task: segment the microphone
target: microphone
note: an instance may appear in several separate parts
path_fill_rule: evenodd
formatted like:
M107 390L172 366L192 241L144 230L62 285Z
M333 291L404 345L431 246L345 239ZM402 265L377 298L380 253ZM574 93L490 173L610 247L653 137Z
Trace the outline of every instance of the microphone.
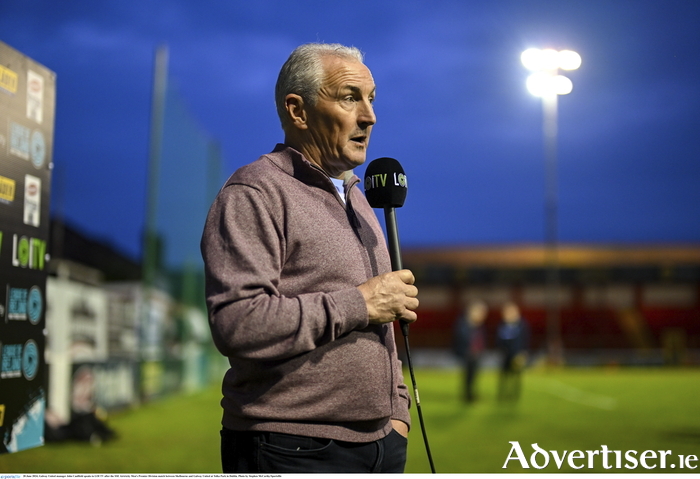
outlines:
M395 210L396 207L402 207L406 197L408 186L407 178L401 165L396 159L385 157L373 160L367 167L364 181L366 198L371 207L384 209L388 246L391 261L392 271L397 271L403 269ZM403 336L408 336L409 323L401 319L400 323Z

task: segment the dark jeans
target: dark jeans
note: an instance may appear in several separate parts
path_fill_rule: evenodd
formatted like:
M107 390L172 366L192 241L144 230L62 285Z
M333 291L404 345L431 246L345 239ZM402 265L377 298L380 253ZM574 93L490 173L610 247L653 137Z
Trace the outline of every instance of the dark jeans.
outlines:
M407 439L394 430L384 438L377 441L366 443L356 443L268 432L233 431L224 428L221 432L221 445L222 467L224 473L368 473L372 472L387 473L403 473L406 461Z
M464 382L463 398L465 401L470 402L477 399L476 390L476 379L479 369L479 358L471 355L464 359L463 369L464 373L464 377L463 384Z
M517 401L520 396L522 379L521 381L522 368L515 360L515 356L508 355L504 359L501 368L498 391L498 399L502 401Z

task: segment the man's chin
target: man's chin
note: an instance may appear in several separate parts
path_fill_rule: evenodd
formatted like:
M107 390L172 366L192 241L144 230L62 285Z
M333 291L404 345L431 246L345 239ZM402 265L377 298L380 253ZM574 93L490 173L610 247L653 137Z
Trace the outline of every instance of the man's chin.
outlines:
M330 164L342 169L342 171L349 171L354 169L364 164L366 160L366 155L363 151L361 155L360 153L356 151L353 151L348 154L343 154L342 157L338 158Z
M354 168L361 165L365 163L366 159L366 152L362 151L361 153L356 151L352 155L348 155L346 158L347 162Z

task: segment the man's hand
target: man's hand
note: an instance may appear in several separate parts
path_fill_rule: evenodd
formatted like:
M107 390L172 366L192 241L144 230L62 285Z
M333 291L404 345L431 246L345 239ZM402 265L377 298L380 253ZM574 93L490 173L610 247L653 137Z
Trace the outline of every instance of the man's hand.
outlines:
M414 310L418 308L419 302L417 298L418 290L414 285L415 280L414 276L410 270L402 270L377 276L358 286L365 300L371 324L382 324L401 319L410 323L417 320L417 316Z
M408 437L409 429L407 424L402 421L393 419L391 421L394 430L395 430L401 435L404 437Z

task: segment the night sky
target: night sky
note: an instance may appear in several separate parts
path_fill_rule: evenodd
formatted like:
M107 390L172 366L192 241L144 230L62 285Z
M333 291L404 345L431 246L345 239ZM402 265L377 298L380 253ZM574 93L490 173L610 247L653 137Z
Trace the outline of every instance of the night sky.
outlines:
M271 149L284 138L274 108L273 91L279 68L297 44L316 41L345 43L362 49L377 85L377 118L367 160L387 155L400 160L409 178L408 199L397 215L404 247L539 243L543 241L545 184L541 101L526 91L527 72L520 63L520 53L530 46L577 50L584 61L579 70L566 74L574 84L572 93L559 99L559 237L566 243L700 243L700 2L691 0L481 1L217 1L203 0L111 1L1 0L0 5L0 40L57 72L57 90L52 211L90 235L103 239L135 258L140 256L146 194L149 126L154 53L157 45L168 44L170 76L199 125L221 144L225 176ZM190 218L194 228L200 228L203 218Z

